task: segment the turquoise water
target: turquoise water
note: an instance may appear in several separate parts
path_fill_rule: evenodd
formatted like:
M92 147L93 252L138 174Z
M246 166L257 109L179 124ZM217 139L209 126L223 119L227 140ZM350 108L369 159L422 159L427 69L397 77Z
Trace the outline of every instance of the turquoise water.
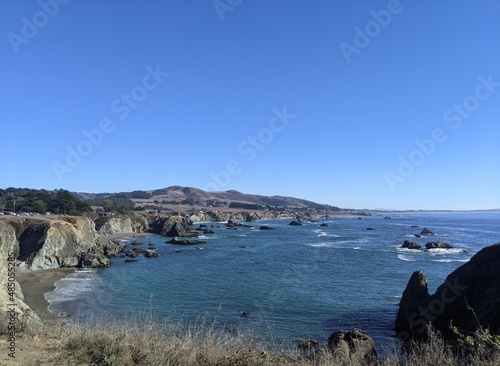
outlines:
M270 328L275 336L292 340L309 337L324 341L334 330L354 327L362 329L374 338L379 345L389 345L394 339L392 328L401 295L412 272L418 269L423 270L429 280L429 289L432 293L449 273L468 260L481 248L500 241L500 213L433 213L421 214L390 215L390 220L381 216L367 217L361 220L356 217L334 217L319 222L327 222L329 227L320 227L318 223L305 222L301 227L289 226L287 221L270 221L254 223L257 228L240 228L231 231L223 227L214 227L215 233L201 237L207 244L186 247L164 243L168 238L156 236L140 238L146 248L153 243L160 257L151 259L140 256L137 263L125 263L123 258L115 258L111 267L100 270L86 270L75 273L57 283L57 289L45 296L50 301L49 310L59 314L62 319L69 322L78 314L89 321L102 314L123 315L147 312L151 304L157 319L183 317L187 322L207 313L209 319L218 313L219 324L236 331L250 331L268 338ZM405 238L421 244L431 241L442 241L452 244L456 249L450 250L414 251L400 248ZM426 227L433 231L436 235L420 238L413 237ZM260 223L272 226L276 230L266 231L258 230ZM134 238L123 238L123 244L130 243ZM411 229L411 225L418 225L420 229Z

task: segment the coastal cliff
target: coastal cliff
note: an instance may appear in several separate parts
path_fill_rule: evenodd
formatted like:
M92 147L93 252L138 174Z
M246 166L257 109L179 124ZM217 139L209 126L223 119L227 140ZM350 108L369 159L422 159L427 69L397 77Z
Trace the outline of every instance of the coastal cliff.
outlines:
M142 215L136 213L129 215L117 215L109 217L101 217L95 220L95 228L99 234L104 235L129 234L138 233L148 230L149 225L147 219Z
M103 248L98 240L94 222L90 218L80 217L61 216L56 219L26 219L12 218L6 222L16 226L21 233L17 243L19 247L19 260L32 270L65 267L95 267L108 266L111 262L104 254Z
M28 306L24 301L24 297L20 285L15 279L15 258L18 254L18 248L15 228L4 221L0 219L0 274L0 285L3 291L0 291L0 310L2 314L7 314L7 324L11 323L10 318L13 317L25 324L36 323L40 322L39 318Z

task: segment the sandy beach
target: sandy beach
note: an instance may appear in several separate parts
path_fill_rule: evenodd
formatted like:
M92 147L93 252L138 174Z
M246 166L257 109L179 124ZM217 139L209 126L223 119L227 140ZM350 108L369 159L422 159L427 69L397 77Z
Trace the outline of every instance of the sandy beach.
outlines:
M25 302L43 321L52 320L56 319L56 316L48 311L48 303L43 294L55 290L55 282L65 277L69 274L74 272L76 268L56 268L54 269L48 269L32 271L26 269L20 270L16 273L16 278L20 285L24 296ZM135 234L125 234L105 236L99 236L99 241L103 244L110 240L114 240L126 237L128 238L149 236L154 234L144 233L137 233Z
M49 269L33 271L27 270L21 270L16 274L16 278L20 285L23 293L26 304L43 320L51 320L56 318L54 314L50 313L47 308L49 304L45 299L44 294L55 289L55 282L65 277L69 274L74 272L75 268L58 268L56 269Z

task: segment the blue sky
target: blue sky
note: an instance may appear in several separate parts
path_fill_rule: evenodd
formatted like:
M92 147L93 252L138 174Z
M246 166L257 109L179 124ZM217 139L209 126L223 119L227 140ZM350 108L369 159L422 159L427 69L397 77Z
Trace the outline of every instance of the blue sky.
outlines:
M43 0L37 1L1 0L0 5L0 105L1 136L0 187L60 188L89 192L117 192L180 185L217 190L235 189L246 193L289 195L348 208L445 209L483 209L500 207L500 2L492 0L478 2L449 0L331 1L280 0L154 1Z

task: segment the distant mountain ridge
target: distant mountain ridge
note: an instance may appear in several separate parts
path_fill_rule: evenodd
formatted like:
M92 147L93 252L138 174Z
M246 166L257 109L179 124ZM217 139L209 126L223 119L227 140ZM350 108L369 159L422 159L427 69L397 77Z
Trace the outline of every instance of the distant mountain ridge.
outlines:
M247 194L234 190L211 192L192 187L174 186L153 190L138 190L130 192L108 193L99 193L95 194L89 193L74 193L80 198L86 200L100 198L127 198L135 200L148 200L167 201L172 203L191 202L193 204L216 205L223 202L235 205L239 204L254 205L266 207L270 206L275 207L297 208L304 209L325 209L334 210L338 207L318 203L303 199L278 195L268 196Z

